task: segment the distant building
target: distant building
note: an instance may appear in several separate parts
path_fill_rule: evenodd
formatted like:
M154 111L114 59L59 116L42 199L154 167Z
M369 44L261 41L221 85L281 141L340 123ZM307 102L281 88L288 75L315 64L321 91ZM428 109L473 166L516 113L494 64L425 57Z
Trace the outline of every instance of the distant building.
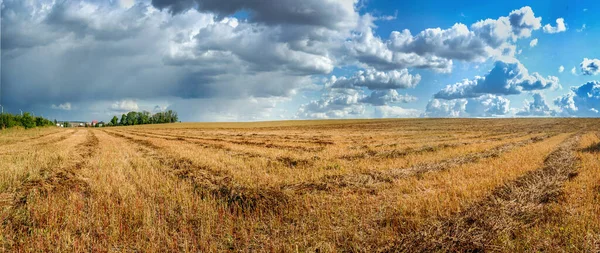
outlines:
M97 120L93 120L91 124L91 126L97 126L95 125L99 123L98 122Z

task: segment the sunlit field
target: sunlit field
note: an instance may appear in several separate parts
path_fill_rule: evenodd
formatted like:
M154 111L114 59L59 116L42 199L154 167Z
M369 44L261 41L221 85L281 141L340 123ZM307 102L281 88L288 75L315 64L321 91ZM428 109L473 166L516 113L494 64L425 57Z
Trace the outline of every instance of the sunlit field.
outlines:
M292 121L244 123L185 123L103 128L46 128L26 130L13 129L0 132L0 250L5 251L36 252L211 252L234 251L275 252L422 252L456 251L544 252L600 252L600 119L389 119L379 120Z

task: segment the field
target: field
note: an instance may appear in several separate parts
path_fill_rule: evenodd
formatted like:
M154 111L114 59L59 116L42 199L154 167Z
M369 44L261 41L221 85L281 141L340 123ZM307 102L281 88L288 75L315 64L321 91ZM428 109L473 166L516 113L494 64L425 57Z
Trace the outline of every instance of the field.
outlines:
M0 250L5 251L38 252L56 251L77 252L209 252L236 251L277 252L422 252L466 251L535 252L541 251L600 252L600 119L403 119L398 120L291 121L248 123L192 123L104 128L44 128L28 130L6 130L0 134Z

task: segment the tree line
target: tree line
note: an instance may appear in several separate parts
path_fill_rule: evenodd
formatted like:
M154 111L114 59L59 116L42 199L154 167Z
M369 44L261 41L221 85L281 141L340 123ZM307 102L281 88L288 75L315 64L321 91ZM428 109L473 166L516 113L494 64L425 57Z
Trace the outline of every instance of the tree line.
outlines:
M110 122L105 125L110 126L124 126L133 125L152 124L173 123L179 121L177 113L171 110L168 110L164 112L159 112L151 115L150 112L145 111L141 112L136 112L132 111L126 114L122 114L120 119L116 116L113 117Z
M15 115L8 113L4 113L0 114L0 128L2 129L16 127L23 127L27 129L36 127L45 126L52 126L56 124L49 120L42 117L33 117L30 113L26 112L21 115Z

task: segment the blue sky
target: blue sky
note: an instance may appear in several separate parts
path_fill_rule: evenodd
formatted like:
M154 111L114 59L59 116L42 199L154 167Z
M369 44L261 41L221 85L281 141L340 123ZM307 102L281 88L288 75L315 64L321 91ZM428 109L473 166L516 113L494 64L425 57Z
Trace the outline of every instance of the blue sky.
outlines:
M2 59L2 104L7 112L17 112L21 109L61 120L105 120L130 110L155 112L170 109L176 110L184 121L239 121L328 118L431 117L598 117L600 109L599 57L600 23L595 15L600 9L599 1L499 1L483 4L479 1L277 0L252 2L206 0L34 1L3 0L2 7L1 55Z

